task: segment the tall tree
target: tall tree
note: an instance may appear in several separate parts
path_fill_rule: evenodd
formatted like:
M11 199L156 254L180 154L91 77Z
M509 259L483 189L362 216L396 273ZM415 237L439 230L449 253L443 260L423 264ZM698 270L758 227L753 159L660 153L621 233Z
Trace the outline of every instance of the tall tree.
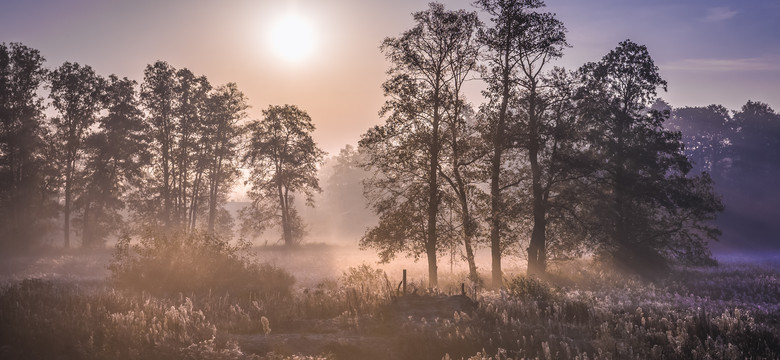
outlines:
M206 132L201 136L204 147L209 148L208 185L208 205L207 228L209 232L214 232L219 213L234 182L238 177L238 153L239 143L243 129L240 125L241 120L246 119L247 99L234 82L228 84L217 88L209 97L207 102L206 123Z
M517 183L516 179L504 179L502 168L504 152L516 142L508 132L513 126L512 121L517 120L509 106L524 94L529 133L538 130L539 116L538 101L538 89L543 68L550 60L561 56L561 50L566 44L564 26L552 14L538 11L546 5L540 0L477 0L475 4L491 16L492 25L483 32L481 40L488 50L486 54L487 70L484 76L488 86L485 94L489 100L487 115L489 123L487 136L493 146L490 162L491 232L490 236L492 253L492 286L498 286L502 283L501 260L502 249L501 230L505 211L501 191L510 184ZM543 206L539 201L542 191L540 183L541 173L536 159L530 159L532 171L536 176L533 181L534 211L535 228L529 250L529 266L534 267L543 262L544 233ZM531 137L538 140L526 142L529 158L539 152L538 131Z
M209 105L212 88L205 76L197 76L186 68L177 70L165 62L159 61L146 67L144 81L141 87L141 100L147 115L147 123L150 130L153 159L150 171L154 176L148 178L148 183L136 203L139 215L149 224L156 224L168 228L194 229L197 217L201 216L208 199L205 177L211 165L209 150L213 153L214 147L208 141L213 138L214 129L207 118L210 112Z
M244 157L244 163L252 170L248 182L252 184L248 194L253 203L243 214L244 221L251 223L249 227L259 230L264 229L267 221L271 220L281 225L282 237L285 245L292 246L300 242L304 233L304 227L298 214L293 205L294 194L303 194L309 205L313 205L313 194L320 191L317 175L317 166L321 163L325 153L316 144L311 135L315 128L308 114L294 105L272 106L263 111L263 119L248 124L250 138L247 151Z
M143 216L147 221L155 223L159 222L165 227L170 227L172 223L172 218L174 186L174 167L173 154L176 141L175 134L176 125L175 120L175 78L176 70L166 62L159 61L147 66L144 72L144 80L141 86L141 102L146 112L152 141L150 147L153 153L152 170L153 174L143 189L146 194L140 194L141 199L136 202L137 212Z
M131 189L138 186L143 174L143 167L147 165L150 155L147 149L148 139L142 113L139 107L139 101L135 81L110 75L106 89L105 105L107 112L99 121L99 129L86 139L85 180L85 189L79 196L77 200L82 211L81 216L82 242L83 246L99 246L103 244L107 235L117 232L123 225L121 211L125 209L125 201Z
M722 161L731 156L732 144L736 140L737 130L737 124L732 118L730 113L725 107L718 105L712 105L705 107L685 107L671 110L671 116L665 125L668 129L681 132L683 141L685 145L685 152L697 172L706 171L716 175L719 171L719 167L725 165Z
M559 252L565 248L573 249L570 244L563 246L563 237L569 220L564 218L572 215L568 210L579 201L571 183L586 172L580 165L583 156L582 149L586 149L584 127L576 112L576 105L574 99L576 77L559 68L550 72L543 78L536 78L542 74L530 74L525 77L528 87L521 95L519 105L520 119L517 138L519 144L526 152L530 174L530 189L532 226L531 237L528 249L528 275L541 274L546 271L548 254L549 239L548 228L551 224L558 230L557 245Z
M52 119L54 127L54 135L59 147L61 172L64 179L63 189L64 197L64 227L64 247L70 247L71 218L74 196L78 190L76 186L81 185L83 178L83 166L84 142L91 132L91 128L97 121L99 114L103 107L103 100L105 84L105 79L96 74L90 66L82 66L77 63L66 62L50 73L50 90L49 97L59 116Z
M392 67L388 72L390 78L383 85L385 95L388 99L380 114L389 116L385 125L371 130L361 139L361 147L367 150L369 166L391 178L397 173L409 175L406 180L414 183L401 186L416 195L404 194L408 202L384 202L375 197L375 208L380 216L380 223L363 241L364 245L374 246L387 251L386 256L406 249L417 256L421 249L427 256L429 275L429 286L436 287L438 282L437 254L442 248L437 234L440 203L442 195L442 186L439 176L439 169L443 165L442 156L444 119L448 111L452 111L451 93L456 72L466 71L464 64L454 64L455 61L469 61L466 57L457 55L456 51L463 51L478 22L475 14L463 10L447 11L440 3L431 3L429 9L413 14L415 26L395 38L388 38L383 41L381 48ZM423 243L404 245L396 242L405 242L391 228L396 226L398 217L410 220L414 218L410 213L399 213L403 208L412 212L423 211L426 222L413 228L423 229L424 238L413 237ZM407 170L395 169L391 162L400 161L411 168ZM373 185L392 187L396 185L391 182L379 181Z
M43 116L43 99L36 93L45 81L47 72L43 66L44 59L39 52L20 43L0 44L0 232L4 234L0 247L15 248L28 247L39 241L42 234L44 219L52 217L53 202L46 181L51 172L43 150L48 147L45 141L46 131L42 124Z
M583 115L591 122L590 145L597 155L598 164L591 180L593 194L591 206L600 253L618 264L640 272L656 272L671 259L701 263L711 259L705 242L717 238L719 231L709 223L723 208L719 198L714 194L710 177L705 173L698 176L688 176L691 166L684 153L680 133L664 130L663 123L669 115L649 109L659 87L666 89L666 84L645 47L627 40L622 42L599 62L583 65L582 72L584 85L581 90Z
M450 108L443 120L445 130L442 143L449 163L439 167L440 173L454 194L457 205L457 213L460 219L461 236L469 269L469 278L473 281L479 281L474 252L474 242L478 229L478 222L474 214L475 200L482 193L477 184L483 180L476 165L483 156L484 147L479 142L479 135L473 121L473 111L463 96L463 85L478 68L479 53L480 47L477 41L477 36L482 24L476 15L472 14L460 23L461 31L455 35L461 38L456 40L447 62L451 76L451 84L449 88L449 96Z
M184 68L176 71L174 91L174 124L174 145L172 153L173 159L173 176L172 181L173 197L171 201L173 205L172 214L173 224L177 226L183 226L189 222L188 216L193 212L188 211L193 201L193 195L198 192L193 185L193 174L198 172L197 166L206 164L196 162L197 152L196 148L200 138L207 137L211 130L201 125L206 122L207 102L212 88L205 76L197 76L188 69Z

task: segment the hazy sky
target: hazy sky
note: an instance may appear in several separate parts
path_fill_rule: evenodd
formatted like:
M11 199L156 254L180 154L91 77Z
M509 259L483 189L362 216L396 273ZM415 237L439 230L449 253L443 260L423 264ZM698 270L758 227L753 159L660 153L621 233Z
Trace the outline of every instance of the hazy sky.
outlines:
M327 152L334 154L346 143L355 143L368 127L380 122L377 113L383 101L380 85L385 78L386 62L377 47L384 37L396 35L413 25L410 13L427 8L427 1L398 0L394 1L356 0L287 1L109 0L74 1L0 0L0 42L20 42L40 50L51 68L69 60L89 65L102 75L116 74L141 81L144 67L157 60L164 60L178 68L187 67L197 74L206 75L214 85L235 81L250 100L252 117L260 117L260 111L271 104L296 104L310 113L317 127L315 138ZM669 92L661 95L674 106L720 104L735 110L749 99L763 101L780 111L780 0L729 1L707 0L690 1L670 0L548 0L548 6L566 25L571 45L560 64L573 69L588 61L595 61L626 38L646 45L669 84ZM270 25L290 11L309 21L316 35L315 48L311 56L294 64L287 63L272 52L268 36ZM471 8L468 0L444 1L448 8ZM480 102L477 91L472 91L472 103Z

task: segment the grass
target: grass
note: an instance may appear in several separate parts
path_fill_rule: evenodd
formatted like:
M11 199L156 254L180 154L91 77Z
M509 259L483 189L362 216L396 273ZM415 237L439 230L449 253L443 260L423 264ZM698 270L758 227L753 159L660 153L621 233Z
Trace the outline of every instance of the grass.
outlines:
M441 292L426 292L421 278L412 278L420 296L413 303L399 298L396 287L399 279L372 265L346 263L340 274L316 277L313 273L304 285L290 285L287 291L263 291L264 282L230 288L193 286L191 282L175 291L163 291L167 285L140 286L136 282L80 280L47 276L44 280L8 278L0 291L0 359L54 358L75 359L356 359L360 358L415 359L780 359L780 272L775 264L728 263L712 268L676 268L667 279L651 282L617 273L584 260L555 267L545 280L509 274L503 291L477 290L474 306L459 308L457 303L438 296ZM459 293L460 272L446 276L443 289L454 288ZM248 261L238 277L255 276L258 264ZM274 271L257 275L272 278L286 272L273 266ZM299 261L297 271L306 272L305 261ZM426 303L436 305L439 311L426 310ZM444 311L441 304L456 304Z

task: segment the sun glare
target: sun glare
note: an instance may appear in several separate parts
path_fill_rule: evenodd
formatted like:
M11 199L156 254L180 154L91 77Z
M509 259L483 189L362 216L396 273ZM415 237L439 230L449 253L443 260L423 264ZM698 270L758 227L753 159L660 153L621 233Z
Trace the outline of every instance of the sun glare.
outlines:
M288 14L278 19L272 26L270 33L271 46L274 53L283 60L290 62L299 62L307 58L313 52L315 45L315 33L312 24L306 19L296 14Z

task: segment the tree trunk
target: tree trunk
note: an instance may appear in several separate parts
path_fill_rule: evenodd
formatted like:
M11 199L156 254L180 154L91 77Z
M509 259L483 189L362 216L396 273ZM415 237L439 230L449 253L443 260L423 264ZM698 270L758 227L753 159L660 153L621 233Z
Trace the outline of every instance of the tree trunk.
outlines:
M292 247L293 243L288 205L288 204L285 198L286 197L283 190L282 184L278 182L277 186L279 197L281 210L282 224L282 231L283 239L285 246Z
M426 252L428 264L429 278L429 287L434 288L438 286L437 258L436 245L434 244L430 244L430 243L426 245Z
M501 250L501 236L500 231L502 211L501 207L500 180L501 160L504 148L504 136L508 104L510 95L510 89L511 85L510 81L511 71L509 65L509 54L511 49L510 32L507 32L507 41L504 50L504 62L505 66L502 75L502 89L501 102L497 121L495 131L493 135L493 155L491 161L491 230L490 234L492 263L492 288L498 288L502 285Z
M429 187L428 202L428 217L427 221L428 231L426 245L429 269L429 287L433 288L438 286L437 266L436 259L437 239L437 219L439 200L438 174L440 142L439 135L440 111L440 93L438 87L434 90L434 108L432 128L432 138L430 146L430 163L428 183Z
M539 152L541 145L539 129L540 123L539 114L537 113L536 92L535 86L532 86L530 93L529 110L528 108L529 120L529 130L528 153L532 176L532 206L534 223L528 251L527 275L536 275L543 274L546 270L546 209L542 185L542 170L538 160Z
M71 213L72 171L73 167L72 162L68 158L66 168L65 191L64 219L63 229L64 233L64 247L69 249L70 245L70 217Z
M462 216L462 223L464 239L464 246L466 253L467 261L469 268L469 279L475 282L477 282L479 278L477 271L472 244L473 230L474 225L469 212L467 200L464 195L461 200Z
M217 209L218 193L220 179L221 165L222 159L220 156L216 161L211 189L209 205L208 231L213 233L215 226Z
M84 207L83 221L82 238L82 247L93 247L95 241L94 236L94 230L90 228L94 225L92 225L91 216L91 201L88 199Z
M538 150L535 145L529 148L529 157L531 165L532 173L533 218L534 222L530 244L528 250L528 260L527 275L536 275L543 274L546 270L546 210L543 197L543 191L541 183L541 170L538 161Z

